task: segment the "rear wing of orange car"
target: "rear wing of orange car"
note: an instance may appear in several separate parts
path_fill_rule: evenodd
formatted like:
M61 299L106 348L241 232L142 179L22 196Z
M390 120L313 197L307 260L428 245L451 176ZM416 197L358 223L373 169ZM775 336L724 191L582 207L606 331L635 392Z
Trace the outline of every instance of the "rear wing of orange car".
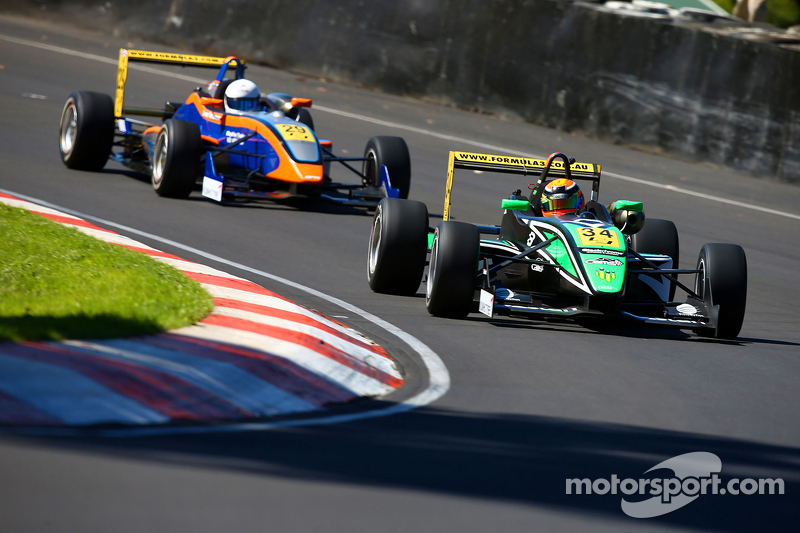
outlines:
M146 108L124 108L124 92L127 79L129 62L164 63L182 66L205 67L220 69L217 79L221 80L228 66L236 66L236 79L242 78L245 62L238 58L231 56L225 58L186 54L182 54L125 49L120 49L116 92L114 112L116 118L121 118L126 114L164 117L165 110Z
M539 159L524 157L505 156L455 151L450 151L449 157L443 217L445 221L449 219L451 200L455 169L461 169L536 176L540 177L536 189L540 197L544 182L547 177L563 177L589 180L593 182L591 199L596 201L598 196L601 170L601 165L590 163L582 163L571 160L568 168L565 167L566 156L555 152L547 159Z

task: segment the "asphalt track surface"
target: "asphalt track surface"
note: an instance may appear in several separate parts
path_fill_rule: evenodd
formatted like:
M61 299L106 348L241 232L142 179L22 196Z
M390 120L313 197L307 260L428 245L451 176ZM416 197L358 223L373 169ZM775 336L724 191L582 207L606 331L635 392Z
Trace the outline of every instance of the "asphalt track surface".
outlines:
M677 331L619 326L590 329L567 323L487 318L477 314L462 322L429 317L422 296L403 298L371 293L365 277L366 245L372 217L361 210L304 202L218 206L201 198L197 191L185 202L158 198L147 181L112 163L101 173L70 172L60 163L56 144L59 115L68 93L82 88L113 94L116 68L110 64L0 39L0 139L0 187L157 235L308 286L349 302L407 331L432 348L446 364L452 381L449 392L431 405L401 414L340 424L240 432L119 438L4 435L0 437L0 531L596 531L687 530L742 531L795 530L800 513L800 324L796 305L800 300L800 188L590 140L576 135L433 105L261 67L249 68L248 75L265 92L280 91L314 98L318 135L333 140L336 153L359 154L372 134L402 135L411 147L413 171L411 198L428 203L432 225L441 213L448 150L541 155L556 151L604 166L601 200L642 199L648 217L674 219L681 235L681 266L692 267L704 242L735 242L745 247L749 262L748 310L739 340L730 343L710 340ZM722 477L780 477L787 483L785 496L703 496L686 507L658 518L633 520L620 511L620 495L565 496L565 478L634 478L669 457L696 451L712 452L722 458ZM164 47L0 17L0 35L115 59L120 46L160 49ZM466 172L457 182L452 211L457 220L497 224L500 200L524 182ZM129 99L147 107L185 98L195 83L143 71L129 74ZM410 348L363 319L351 315L340 320L367 333L405 361L411 394L427 382ZM321 299L245 271L229 270L307 306L334 315L348 315ZM774 210L769 213L718 201L716 197ZM179 70L180 74L211 79L213 73ZM218 265L180 250L185 258Z

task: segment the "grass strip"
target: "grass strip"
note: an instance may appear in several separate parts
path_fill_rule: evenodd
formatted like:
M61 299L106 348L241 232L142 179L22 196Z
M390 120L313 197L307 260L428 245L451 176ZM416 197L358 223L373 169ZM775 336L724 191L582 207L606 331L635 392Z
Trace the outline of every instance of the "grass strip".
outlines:
M152 334L194 323L208 314L213 308L212 298L198 283L190 279L173 267L126 248L110 244L21 209L10 207L0 203L0 341L83 339L110 338Z

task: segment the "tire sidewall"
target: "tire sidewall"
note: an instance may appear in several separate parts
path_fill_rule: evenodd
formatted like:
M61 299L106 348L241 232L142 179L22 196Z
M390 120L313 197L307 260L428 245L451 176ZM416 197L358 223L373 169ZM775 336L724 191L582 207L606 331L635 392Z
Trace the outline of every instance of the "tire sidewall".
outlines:
M80 116L77 111L77 101L75 95L70 95L66 102L62 111L59 134L59 151L63 162L68 166L75 153L75 148L80 130ZM71 107L75 109L76 121L74 136L70 149L67 153L63 149L64 140L63 139L65 133L64 122L68 111Z
M381 166L385 165L388 169L392 187L399 189L399 198L407 200L410 188L411 165L408 147L404 140L400 137L382 136L377 136L370 139L366 145L364 153L365 161L362 167L362 173L365 177L364 184L379 187L381 182Z
M434 235L426 291L426 306L430 314L452 318L465 318L471 310L475 292L478 260L480 247L480 237L477 229L474 225L461 222L443 221L438 226Z
M170 119L163 124L156 141L151 173L151 182L154 189L160 196L176 198L184 198L189 196L194 187L202 151L199 126L193 122ZM166 141L166 152L163 154L163 145Z
M379 286L379 276L375 274L380 272L384 255L385 240L382 239L383 229L383 202L376 209L370 234L367 263L367 276L370 287L375 291ZM376 244L374 241L376 238L380 240ZM380 233L376 234L376 227Z
M394 294L411 295L416 293L423 275L427 251L428 219L427 207L421 202L391 198L383 198L376 209L371 230L367 258L367 278L370 286L374 291Z
M64 164L71 169L91 171L99 171L104 167L111 154L115 134L114 107L113 100L106 94L87 91L76 91L69 96L62 110L59 131L59 153ZM69 150L65 151L63 147L65 130L65 120L70 109L75 111L75 125L73 135L72 144Z
M716 315L717 322L715 336L719 338L734 339L741 330L746 308L747 280L746 256L743 249L738 245L715 243L704 244L698 258L695 292L702 297L710 313ZM719 306L717 311L713 311L715 306Z

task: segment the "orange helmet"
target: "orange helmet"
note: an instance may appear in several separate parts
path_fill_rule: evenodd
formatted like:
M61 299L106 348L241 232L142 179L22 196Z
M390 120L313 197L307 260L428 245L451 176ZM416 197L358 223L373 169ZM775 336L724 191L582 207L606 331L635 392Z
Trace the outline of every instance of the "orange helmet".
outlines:
M541 202L542 211L544 216L554 216L570 214L575 214L584 204L584 195L576 183L571 180L564 178L560 178L551 181L547 184L543 192Z

